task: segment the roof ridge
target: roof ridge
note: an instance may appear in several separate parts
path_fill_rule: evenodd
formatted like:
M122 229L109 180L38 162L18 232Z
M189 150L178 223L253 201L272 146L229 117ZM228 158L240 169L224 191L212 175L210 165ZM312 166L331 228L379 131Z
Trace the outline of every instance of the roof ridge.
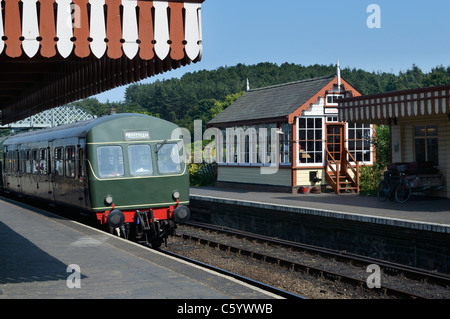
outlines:
M247 92L251 92L264 90L276 88L286 86L304 83L316 81L323 80L330 78L330 79L335 77L337 75L329 75L327 76L318 77L314 78L311 78L300 80L284 83L273 85L265 87L251 89Z

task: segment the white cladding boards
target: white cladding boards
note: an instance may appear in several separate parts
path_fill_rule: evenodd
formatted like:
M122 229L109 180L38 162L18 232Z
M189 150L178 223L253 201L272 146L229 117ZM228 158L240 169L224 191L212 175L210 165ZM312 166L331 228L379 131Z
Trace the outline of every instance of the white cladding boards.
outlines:
M56 54L54 46L62 57L66 58L73 53L80 57L86 57L86 50L76 50L77 46L90 48L87 54L92 53L95 57L100 58L106 54L112 58L116 58L123 53L131 60L138 55L139 49L144 46L149 47L160 60L164 60L172 51L178 51L175 60L183 59L185 54L192 61L201 59L202 52L201 3L184 3L165 1L111 0L55 0L57 7L55 18L52 5L44 4L44 0L22 0L22 9L20 9L19 0L2 0L5 4L0 19L0 54L6 50L6 54L11 57L20 57L23 51L30 58L36 56L40 49L44 57L51 57ZM150 4L155 12L154 18L144 19L139 19L140 11L151 16ZM108 12L121 12L121 17L108 17ZM111 41L121 41L109 49ZM113 30L108 33L114 36L109 40L107 28ZM172 31L171 25L181 25ZM147 53L147 57L140 57L146 59L154 58ZM114 54L108 50L117 50ZM147 36L140 38L141 33ZM119 11L119 5L124 9ZM53 24L51 28L47 26Z

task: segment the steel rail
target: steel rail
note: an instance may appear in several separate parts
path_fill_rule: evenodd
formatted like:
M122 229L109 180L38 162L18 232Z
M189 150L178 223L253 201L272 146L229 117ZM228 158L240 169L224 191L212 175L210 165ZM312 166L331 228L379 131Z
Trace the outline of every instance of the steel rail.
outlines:
M185 261L202 267L233 278L246 283L250 285L271 293L285 299L308 299L304 297L292 293L266 284L262 282L246 277L206 263L184 256L170 251L158 248L153 248L147 244L143 244L147 247L158 251L165 254Z
M346 251L341 251L305 244L257 234L230 228L228 227L209 224L196 222L189 222L184 225L225 233L231 236L238 236L257 241L266 242L272 244L299 251L303 251L315 254L356 265L362 265L376 264L388 274L403 274L405 277L416 280L421 280L443 286L450 287L450 276L445 274L441 274L434 271L426 270L410 266L364 256L353 254Z
M183 238L192 240L210 247L227 251L266 262L315 276L322 277L350 284L357 287L366 287L366 281L364 280L344 275L320 268L302 264L292 261L244 249L197 236L186 234L181 234ZM253 240L257 240L264 242L279 244L277 239L229 229L225 227L217 226L206 224L189 222L184 225L220 232ZM394 297L412 299L426 299L426 297L385 286L382 286L378 291L383 294ZM324 249L328 257L336 257L331 250ZM288 245L288 241L281 241L283 245ZM351 256L347 256L347 261L353 260ZM310 245L307 250L311 252L310 247L317 248Z

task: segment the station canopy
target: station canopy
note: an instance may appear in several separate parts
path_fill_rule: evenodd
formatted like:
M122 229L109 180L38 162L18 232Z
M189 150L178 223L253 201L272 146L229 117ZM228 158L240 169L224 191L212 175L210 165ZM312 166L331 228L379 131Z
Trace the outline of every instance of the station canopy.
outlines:
M441 85L443 86L428 87L391 92L357 97L345 98L339 100L339 117L341 121L356 123L387 124L396 124L399 119L414 118L420 116L425 117L446 115L450 117L450 85Z
M201 4L205 0L177 0L163 1L129 0L1 0L0 23L0 101L1 121L3 125L25 118L34 114L103 92L119 86L131 83L199 61L202 55Z

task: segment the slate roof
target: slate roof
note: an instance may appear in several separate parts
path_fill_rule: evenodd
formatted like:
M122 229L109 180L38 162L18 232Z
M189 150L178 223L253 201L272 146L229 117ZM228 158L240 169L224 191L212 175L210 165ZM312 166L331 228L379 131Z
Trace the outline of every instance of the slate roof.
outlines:
M225 123L246 121L284 117L289 115L300 107L335 78L335 74L325 77L315 78L293 82L262 88L249 90L241 97L214 118L207 124L211 125Z

